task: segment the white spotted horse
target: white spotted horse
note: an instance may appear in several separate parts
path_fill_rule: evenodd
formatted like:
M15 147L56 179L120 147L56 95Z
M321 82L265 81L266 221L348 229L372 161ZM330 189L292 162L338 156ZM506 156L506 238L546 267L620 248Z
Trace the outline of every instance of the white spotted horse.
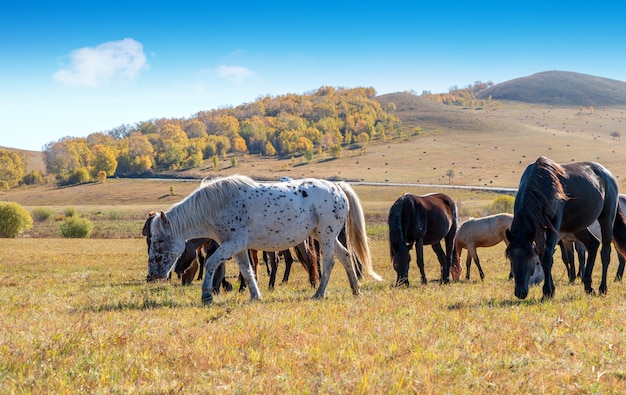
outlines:
M251 300L261 299L261 295L249 261L248 248L263 251L280 251L294 246L312 235L319 243L323 262L320 283L314 298L324 298L336 254L346 271L353 294L360 295L360 287L355 271L352 253L356 254L367 274L378 280L382 278L373 271L363 211L359 198L350 186L342 181L338 183L317 179L306 179L275 183L259 183L246 176L231 176L203 181L201 186L180 202L175 204L166 212L157 213L148 225L151 236L148 258L148 281L166 278L176 259L184 251L185 240L202 237L207 237L217 241L220 246L206 262L206 273L202 287L202 300L206 305L212 302L212 282L215 270L222 262L231 257L236 261L249 289ZM348 238L346 247L337 241L337 236L345 224Z

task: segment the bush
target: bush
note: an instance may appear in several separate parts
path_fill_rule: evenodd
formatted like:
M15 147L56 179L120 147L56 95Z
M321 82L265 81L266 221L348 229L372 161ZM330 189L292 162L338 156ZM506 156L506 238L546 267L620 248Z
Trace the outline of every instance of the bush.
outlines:
M68 217L78 217L78 212L76 208L72 207L67 207L64 211L65 216Z
M54 214L52 210L48 208L44 208L40 207L32 210L31 215L35 222L44 222L51 218Z
M88 238L93 230L93 224L89 219L85 218L81 218L76 216L66 218L60 225L61 236L68 238Z
M33 221L27 210L17 203L13 202L9 202L5 203L0 203L0 237L14 238L24 231L32 228Z
M515 198L512 196L506 195L502 195L495 198L489 210L489 214L508 213L513 213L513 210Z

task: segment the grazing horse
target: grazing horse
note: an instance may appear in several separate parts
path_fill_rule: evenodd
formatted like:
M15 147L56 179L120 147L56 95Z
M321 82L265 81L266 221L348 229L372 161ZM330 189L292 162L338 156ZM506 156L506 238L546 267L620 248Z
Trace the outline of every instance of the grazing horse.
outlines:
M318 263L318 259L315 246L314 239L310 237L308 239L294 247L293 248L299 261L307 272L309 276L309 281L312 287L316 286L319 280ZM278 262L281 256L285 259L285 272L281 284L286 284L289 278L291 267L294 261L291 251L289 249L278 252L279 253L263 251L263 259L267 267L269 278L269 288L273 290L277 273Z
M561 233L573 233L577 239L583 242L589 253L583 277L584 290L589 293L595 292L592 286L592 275L595 258L598 248L598 241L587 228L597 220L601 229L602 245L600 253L602 264L602 278L599 290L604 295L607 291L607 273L610 260L611 244L613 240L619 253L623 254L626 250L626 222L618 203L618 186L615 178L605 167L595 162L584 162L561 165L546 157L539 157L536 161L527 167L521 178L514 204L514 217L510 231L506 231L509 243L506 254L511 263L515 282L515 296L524 300L528 294L528 281L533 269L532 258L535 254L536 249L542 253L541 262L545 277L543 287L543 298L550 298L554 297L555 287L551 273L553 261L553 251Z
M151 238L148 261L148 281L166 278L177 256L183 252L185 239L208 237L218 242L221 247L206 261L206 273L202 288L202 300L206 305L212 302L211 284L216 267L231 256L236 261L249 289L251 300L261 299L261 295L249 261L247 250L280 251L292 247L311 235L318 240L323 261L323 267L320 284L313 297L324 298L336 254L346 271L353 294L360 295L360 287L351 257L353 251L358 256L366 272L375 279L381 280L380 276L374 272L366 233L364 214L359 198L350 186L343 182L336 183L318 179L306 179L275 183L260 184L246 176L231 176L212 180L203 180L199 188L167 211L158 213L149 223ZM346 248L337 241L337 235L345 224L348 236Z
M452 262L452 267L461 267L460 262L461 254L463 249L467 249L466 270L466 280L470 280L470 270L472 259L473 259L478 269L482 281L484 278L484 273L481 267L477 252L477 247L491 247L503 241L508 245L506 238L506 230L510 229L511 224L513 220L513 214L501 213L480 218L471 218L460 225L455 237L455 249Z
M407 193L397 199L391 207L388 218L390 251L394 269L397 273L396 285L409 285L408 275L410 259L410 250L415 243L416 259L421 275L421 280L423 284L427 283L424 267L424 258L423 249L424 245L431 245L438 258L441 268L441 283L449 283L449 278L454 238L457 230L457 207L454 201L446 195L439 193L418 196ZM444 254L441 244L441 239L445 239L446 251Z

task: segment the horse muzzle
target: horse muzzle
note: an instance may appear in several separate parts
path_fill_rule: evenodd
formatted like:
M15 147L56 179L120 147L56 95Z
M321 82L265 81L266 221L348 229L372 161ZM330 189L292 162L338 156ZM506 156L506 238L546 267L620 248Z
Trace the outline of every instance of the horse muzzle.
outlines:
M166 277L161 277L157 275L149 274L148 274L146 278L147 283L148 282L152 282L161 280L165 280L168 278Z
M524 298L525 300L528 295L528 288L521 287L517 287L516 285L515 289L515 293L514 291L516 297L523 300Z

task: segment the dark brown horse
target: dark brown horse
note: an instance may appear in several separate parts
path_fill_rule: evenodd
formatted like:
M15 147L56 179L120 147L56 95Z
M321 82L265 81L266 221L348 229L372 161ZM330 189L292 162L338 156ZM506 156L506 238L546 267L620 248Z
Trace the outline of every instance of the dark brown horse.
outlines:
M561 233L571 233L584 244L588 252L588 256L583 278L584 290L589 293L595 292L592 286L592 272L598 248L598 240L588 229L597 219L601 230L601 244L602 278L599 290L602 294L607 292L607 276L612 240L620 254L626 253L626 220L618 204L618 186L615 178L605 167L595 162L584 162L561 165L546 157L539 157L535 162L528 166L521 178L514 205L514 218L507 236L509 243L506 254L511 263L515 281L515 295L522 300L528 296L528 283L530 275L534 270L532 262L537 247L542 252L541 261L545 277L543 288L544 299L554 297L555 287L551 273L553 262L553 251Z
M439 260L441 267L441 283L448 283L455 235L457 230L457 207L454 201L448 196L440 193L418 196L407 193L396 200L390 210L388 219L389 231L390 252L394 268L397 273L397 280L396 285L409 285L408 275L410 259L410 250L415 243L416 259L420 271L422 284L427 282L424 268L424 260L423 249L424 245L431 245ZM445 240L446 251L444 252L441 245L441 240Z

